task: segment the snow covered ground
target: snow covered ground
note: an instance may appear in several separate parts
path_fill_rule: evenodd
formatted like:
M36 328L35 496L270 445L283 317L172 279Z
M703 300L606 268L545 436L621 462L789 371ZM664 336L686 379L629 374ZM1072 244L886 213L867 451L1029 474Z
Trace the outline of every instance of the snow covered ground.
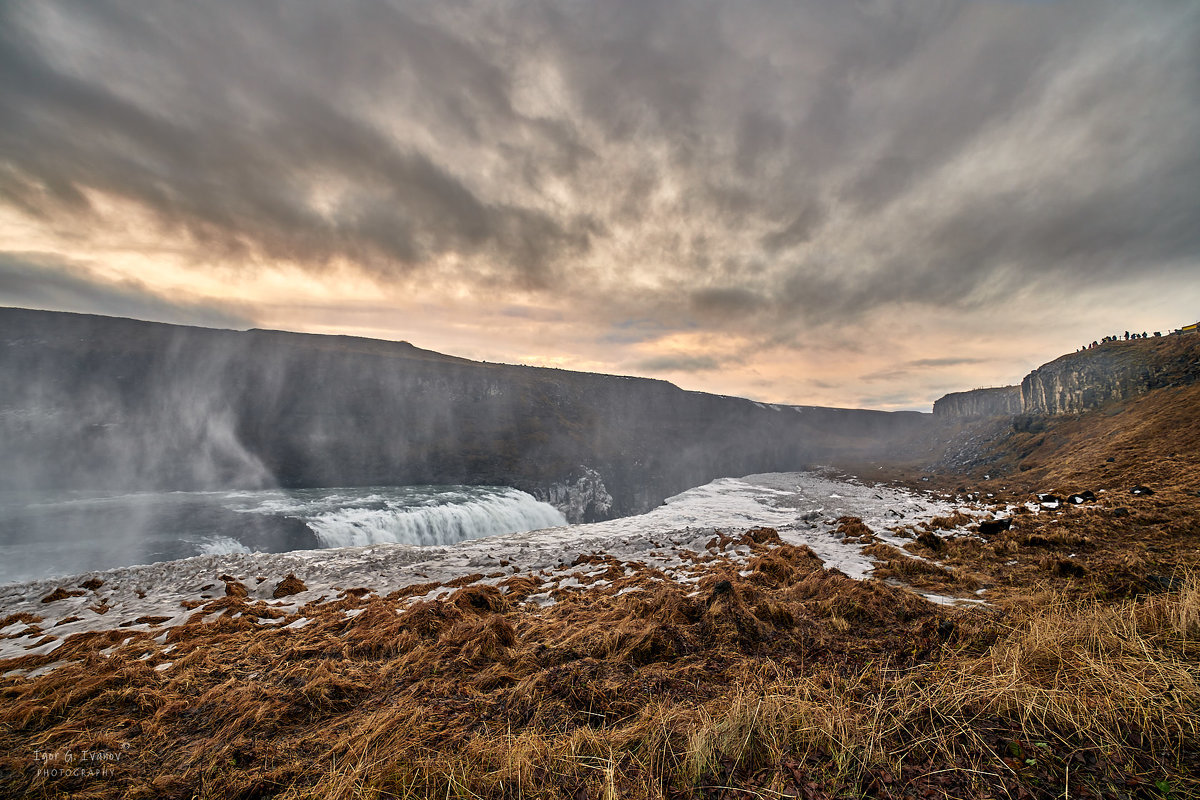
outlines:
M808 545L827 566L862 580L874 566L857 542L844 542L835 522L841 516L859 517L882 540L901 547L912 539L900 529L954 513L957 507L946 499L814 472L764 474L718 480L677 495L647 514L592 524L557 527L466 541L450 546L427 547L393 544L271 554L229 553L0 586L0 619L26 618L0 627L0 659L51 653L75 632L122 629L130 633L159 632L189 622L226 593L224 575L246 586L249 601L261 600L280 616L259 623L299 627L305 624L300 610L309 602L335 600L343 590L361 587L382 595L413 584L444 583L469 575L486 575L474 582L495 584L515 575L536 575L545 583L526 601L548 606L556 589L600 588L609 582L595 577L608 569L574 565L579 556L610 556L629 565L627 572L648 569L660 579L696 584L703 569L693 556L712 551L716 531L737 537L750 528L774 527L786 543ZM275 600L272 595L277 583L291 573L304 582L308 590ZM749 546L718 546L724 556L745 561L750 555ZM449 594L455 587L437 586L412 600ZM59 599L43 602L60 588Z

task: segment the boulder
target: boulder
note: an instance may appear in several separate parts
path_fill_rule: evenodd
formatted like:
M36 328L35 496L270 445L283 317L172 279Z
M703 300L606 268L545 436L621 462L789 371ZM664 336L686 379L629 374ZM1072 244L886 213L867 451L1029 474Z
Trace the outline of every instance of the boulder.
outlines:
M984 536L993 536L1010 529L1013 521L1011 517L991 520L984 520L979 523L979 533Z

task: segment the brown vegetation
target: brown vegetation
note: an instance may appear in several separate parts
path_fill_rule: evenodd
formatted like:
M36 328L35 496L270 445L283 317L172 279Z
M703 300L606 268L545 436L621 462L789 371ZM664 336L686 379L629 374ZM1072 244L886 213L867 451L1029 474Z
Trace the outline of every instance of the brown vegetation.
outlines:
M307 591L307 586L294 575L290 573L275 586L272 596L277 599Z
M808 548L761 544L744 579L731 565L713 561L694 598L678 585L630 577L644 591L570 593L548 610L531 607L491 586L466 585L442 600L416 602L397 614L397 600L349 593L326 608L306 607L312 621L301 629L264 628L232 614L171 629L164 648L147 633L77 635L62 646L70 663L36 679L6 679L2 685L0 788L10 796L177 797L714 797L736 785L769 796L921 796L930 788L950 796L1059 795L1069 775L1074 796L1122 796L1131 784L1170 786L1178 797L1195 788L1196 712L1200 697L1200 583L1184 578L1176 590L1116 604L1074 600L1045 588L1027 607L958 609L934 606L900 588L826 572ZM39 776L36 753L118 753L105 778ZM226 612L250 610L244 598L225 597ZM895 551L893 561L923 563Z

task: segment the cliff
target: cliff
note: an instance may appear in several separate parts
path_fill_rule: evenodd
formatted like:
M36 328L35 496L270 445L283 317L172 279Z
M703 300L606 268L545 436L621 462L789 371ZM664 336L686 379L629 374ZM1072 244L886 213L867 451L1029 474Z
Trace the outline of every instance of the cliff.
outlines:
M935 418L968 418L1018 415L1022 410L1021 386L1010 386L972 390L948 394L937 400L933 406L933 414Z
M1021 383L1022 411L1027 414L1073 414L1096 408L1106 403L1125 400L1158 388L1194 383L1200 375L1200 335L1191 333L1137 340L1107 342L1095 348L1063 356L1031 372Z
M1107 342L1095 348L1065 355L1038 368L1025 377L1020 385L947 394L933 403L933 415L940 420L966 419L995 416L1074 414L1093 409L1110 402L1123 401L1162 387L1188 385L1200 379L1200 335L1192 332L1145 339Z
M798 468L832 459L873 457L922 428L930 415L770 405L683 390L663 381L474 362L422 350L407 343L265 331L224 331L65 313L0 308L0 444L6 457L0 468L0 488L179 489L447 484L510 485L555 503L576 522L644 512L672 494L719 477Z

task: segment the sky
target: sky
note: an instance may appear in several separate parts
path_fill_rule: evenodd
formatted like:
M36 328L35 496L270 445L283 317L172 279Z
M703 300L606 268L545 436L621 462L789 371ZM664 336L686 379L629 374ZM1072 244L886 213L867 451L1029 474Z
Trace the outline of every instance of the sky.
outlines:
M664 378L684 388L784 403L923 410L945 392L1015 383L1040 364L1107 334L1171 329L1200 320L1200 3L1189 0L574 0L190 0L184 4L104 0L0 0L0 304L233 328L259 327L401 340L472 359Z

